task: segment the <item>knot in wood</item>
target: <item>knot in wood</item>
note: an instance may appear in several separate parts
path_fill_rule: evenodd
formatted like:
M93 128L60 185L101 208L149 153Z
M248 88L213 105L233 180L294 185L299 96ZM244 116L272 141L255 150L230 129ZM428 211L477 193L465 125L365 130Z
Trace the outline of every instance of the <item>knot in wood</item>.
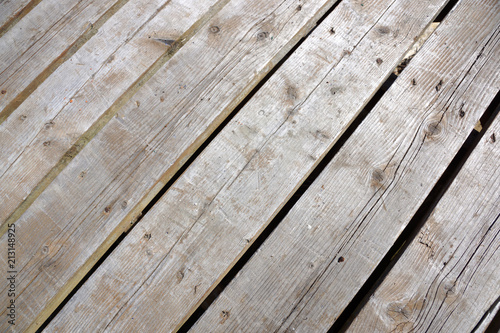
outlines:
M385 172L382 170L377 168L373 170L371 175L370 184L373 187L378 188L383 186L384 181L386 177Z
M259 32L257 35L257 40L260 41L266 39L269 35L269 33L267 32Z
M433 138L438 136L442 133L443 127L441 121L433 120L434 121L430 121L425 128L425 135L429 138Z
M377 31L382 35L389 34L390 32L390 28L386 26L382 26L378 28L377 27Z
M214 25L210 27L210 32L215 34L220 32L220 28L218 26Z

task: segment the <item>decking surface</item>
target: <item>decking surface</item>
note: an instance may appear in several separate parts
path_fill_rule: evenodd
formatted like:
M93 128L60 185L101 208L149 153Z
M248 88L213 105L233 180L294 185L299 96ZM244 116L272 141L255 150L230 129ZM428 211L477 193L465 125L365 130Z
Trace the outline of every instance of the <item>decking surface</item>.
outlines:
M498 332L500 325L500 167L500 0L198 0L69 0L0 1L0 247L5 250L0 259L1 332L424 332Z

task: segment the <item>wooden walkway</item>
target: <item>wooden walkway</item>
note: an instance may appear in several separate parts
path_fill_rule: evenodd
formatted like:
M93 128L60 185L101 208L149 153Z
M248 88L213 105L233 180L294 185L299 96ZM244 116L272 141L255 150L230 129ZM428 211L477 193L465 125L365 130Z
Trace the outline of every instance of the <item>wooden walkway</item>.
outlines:
M15 0L0 0L0 226L1 332L498 332L500 328L500 35L500 0Z

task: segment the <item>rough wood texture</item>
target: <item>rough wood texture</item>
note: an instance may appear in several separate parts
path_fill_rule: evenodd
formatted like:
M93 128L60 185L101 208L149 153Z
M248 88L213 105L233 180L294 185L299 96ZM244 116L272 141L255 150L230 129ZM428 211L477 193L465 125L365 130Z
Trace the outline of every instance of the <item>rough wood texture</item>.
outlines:
M412 332L417 331L438 332L472 332L490 308L494 309L500 301L500 272L498 268L500 261L500 142L496 139L500 134L500 116L487 132L468 160L419 233L355 319L348 331L355 332L365 331L374 332Z
M500 88L500 5L498 1L466 0L461 2L431 37L391 88L266 241L193 328L192 332L221 331L278 331L319 332L328 330L397 238L472 130L475 124ZM244 218L233 223L247 224L248 220ZM211 254L220 261L222 254Z
M66 1L46 0L40 3L0 38L0 122L3 122L16 106L53 71L72 53L84 44L110 16L128 0L70 0Z
M20 313L25 314L18 328L35 329L55 308L122 232L127 229L146 205L200 144L271 68L303 37L334 2L330 0L318 1L302 1L299 6L296 0L252 1L235 0L229 3L180 50L133 97L57 177L35 201L16 223L18 229L31 231L18 234L19 295L17 299ZM1 320L2 328L8 324L4 315ZM7 247L5 234L0 243ZM3 292L0 300L4 300L7 294ZM84 327L89 328L86 320Z
M53 321L47 331L73 331L94 322L93 329L152 331L169 331L180 325L248 245L263 226L279 209L310 170L392 70L400 58L446 1L427 1L424 7L407 1L375 1L365 6L356 1L344 1L284 64L207 148L194 163L142 220ZM351 84L366 78L366 85L359 87ZM383 63L376 62L381 56Z
M130 97L146 79L170 58L174 50L156 39L182 40L184 44L199 27L214 14L210 7L215 4L219 7L228 1L207 0L203 1L169 0L144 1L140 0L131 0L106 22L92 39L61 66L20 105L0 127L0 184L0 221L15 221L21 214L78 152L114 114L123 101Z
M0 37L25 14L26 14L42 0L0 0Z

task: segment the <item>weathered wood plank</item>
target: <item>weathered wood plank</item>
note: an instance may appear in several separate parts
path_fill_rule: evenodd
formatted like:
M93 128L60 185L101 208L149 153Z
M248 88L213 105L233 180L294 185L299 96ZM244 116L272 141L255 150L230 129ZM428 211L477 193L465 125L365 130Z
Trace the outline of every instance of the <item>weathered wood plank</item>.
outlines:
M412 242L355 319L348 331L393 332L427 331L432 332L472 332L488 309L500 301L500 272L497 267L500 259L500 144L496 139L500 134L500 117L498 117L487 132L466 163L425 224L417 237Z
M91 0L71 1L45 0L40 3L0 38L0 122L3 122L6 118L31 91L35 88L73 52L82 46L116 10L129 0L105 0L101 1Z
M236 0L230 2L157 72L85 147L34 202L16 223L17 229L30 231L18 235L19 294L17 300L19 312L26 314L18 326L23 329L31 324L29 330L36 328L64 298L121 233L126 230L151 199L211 132L277 62L303 37L335 1L329 0L320 1L268 0L252 1ZM0 321L1 328L7 326L6 315ZM0 241L6 247L6 235Z
M407 224L465 140L479 118L500 88L500 5L497 1L463 0L439 27L386 94L344 145L339 152L256 253L206 312L193 328L193 332L216 331L278 331L319 332L328 330L386 253Z
M26 14L42 0L18 0L14 1L10 0L0 0L0 37L23 16Z
M388 1L382 0L363 5L356 1L343 1L283 65L223 130L165 195L140 222L48 327L47 331L76 330L94 322L93 330L106 326L109 330L170 331L182 323L247 246L266 222L275 214L321 156L352 120L412 43L412 39L420 34L447 1L431 1L417 5L410 1ZM365 78L367 83L361 88L352 84ZM403 13L412 12L411 18Z
M140 85L166 62L178 48L173 49L155 39L181 40L183 45L227 0L220 1L212 0L199 1L173 0L159 0L153 1L131 0L109 20L89 42L62 65L22 103L0 127L0 184L0 221L15 221L64 167L116 112L121 104L135 93Z

